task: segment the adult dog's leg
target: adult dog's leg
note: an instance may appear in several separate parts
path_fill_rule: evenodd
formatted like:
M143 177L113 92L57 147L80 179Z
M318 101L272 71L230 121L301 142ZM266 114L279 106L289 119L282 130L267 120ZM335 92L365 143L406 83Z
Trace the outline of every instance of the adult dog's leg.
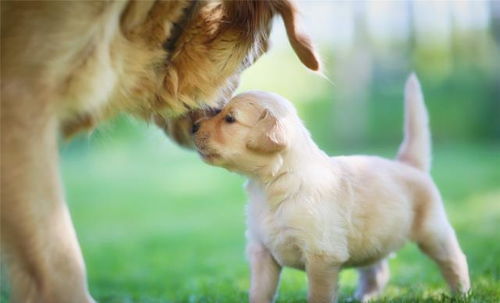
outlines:
M22 84L17 87L15 83L5 83L2 88L1 139L1 245L8 268L8 274L12 291L10 301L14 303L62 303L93 302L87 291L84 264L68 210L63 198L61 183L58 171L57 126L56 117L50 104L41 93L36 96L27 93Z

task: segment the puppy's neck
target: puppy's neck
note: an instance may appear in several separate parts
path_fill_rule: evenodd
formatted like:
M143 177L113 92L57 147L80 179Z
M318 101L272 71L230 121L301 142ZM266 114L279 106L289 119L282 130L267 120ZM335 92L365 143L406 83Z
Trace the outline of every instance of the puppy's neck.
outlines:
M313 188L317 186L322 186L319 184L335 176L324 176L325 172L331 172L332 170L325 170L326 166L332 165L331 158L319 148L310 137L309 133L305 130L299 133L292 144L274 158L268 166L252 176L249 176L250 182L255 184L265 192L269 204L277 205L291 197L298 195L305 188Z

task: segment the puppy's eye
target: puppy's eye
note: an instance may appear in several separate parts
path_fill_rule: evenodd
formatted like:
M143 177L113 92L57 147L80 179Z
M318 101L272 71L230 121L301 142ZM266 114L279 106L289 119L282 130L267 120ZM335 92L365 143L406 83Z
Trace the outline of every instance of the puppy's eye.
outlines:
M236 120L233 116L229 115L226 115L224 119L225 121L225 122L229 123L233 123L237 121Z

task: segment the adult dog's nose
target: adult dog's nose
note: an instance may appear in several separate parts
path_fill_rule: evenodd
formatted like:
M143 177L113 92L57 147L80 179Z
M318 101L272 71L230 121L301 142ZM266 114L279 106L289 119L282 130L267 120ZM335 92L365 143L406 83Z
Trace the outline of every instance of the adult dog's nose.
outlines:
M192 134L194 134L198 131L200 127L200 123L194 123L191 130Z

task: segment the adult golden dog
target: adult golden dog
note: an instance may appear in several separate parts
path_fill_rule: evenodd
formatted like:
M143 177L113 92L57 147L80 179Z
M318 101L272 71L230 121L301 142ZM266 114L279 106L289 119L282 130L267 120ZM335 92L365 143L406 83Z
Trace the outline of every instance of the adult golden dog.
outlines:
M1 235L2 255L8 266L8 274L11 287L11 302L42 302L46 303L93 302L87 290L84 264L64 198L58 168L58 136L69 136L79 130L93 127L97 122L121 111L155 122L166 129L179 142L185 145L190 126L190 118L197 110L223 103L236 87L239 74L267 49L267 40L273 16L279 14L283 19L290 42L301 61L309 68L317 71L319 64L308 38L297 30L295 6L288 0L247 1L143 1L130 0L126 1L83 1L79 2L51 1L29 2L1 1L1 129Z

